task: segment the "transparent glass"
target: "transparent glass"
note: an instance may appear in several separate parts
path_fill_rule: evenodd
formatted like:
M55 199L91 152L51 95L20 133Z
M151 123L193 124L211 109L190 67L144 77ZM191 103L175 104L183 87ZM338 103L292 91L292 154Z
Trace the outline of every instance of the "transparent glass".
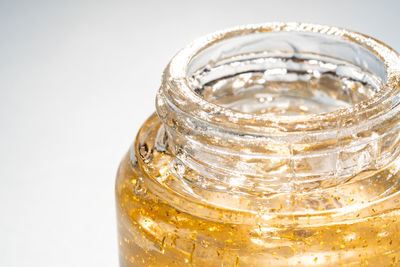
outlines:
M335 27L298 23L268 23L243 26L214 33L194 41L175 56L166 68L156 102L157 114L153 114L142 126L133 145L122 162L117 175L116 192L121 266L394 266L400 266L400 204L399 185L400 56L388 46L368 36Z

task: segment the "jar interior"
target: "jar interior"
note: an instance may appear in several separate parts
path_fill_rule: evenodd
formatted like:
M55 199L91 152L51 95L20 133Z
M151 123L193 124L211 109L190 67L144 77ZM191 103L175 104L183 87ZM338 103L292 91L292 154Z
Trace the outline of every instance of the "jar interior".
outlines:
M237 111L248 113L288 116L327 113L342 108L348 107L371 98L380 90L385 82L386 70L384 63L373 53L359 45L336 36L305 32L262 32L232 37L214 44L203 50L194 57L188 67L187 72L188 81L195 92L209 102Z

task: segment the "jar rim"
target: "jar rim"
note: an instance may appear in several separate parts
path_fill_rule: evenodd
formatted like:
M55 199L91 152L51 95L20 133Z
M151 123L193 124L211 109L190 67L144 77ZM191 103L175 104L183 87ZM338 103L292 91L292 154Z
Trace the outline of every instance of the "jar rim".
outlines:
M239 26L209 34L194 41L177 53L166 68L163 77L163 82L159 94L163 94L175 107L188 116L199 118L203 121L217 127L237 129L239 124L242 131L263 133L276 136L308 132L325 132L339 128L347 128L356 127L367 121L373 124L389 111L398 107L399 97L397 92L400 88L400 55L387 45L373 38L363 34L337 27L314 24L290 22L289 23L274 22L268 23ZM385 78L385 83L375 96L348 107L341 108L325 113L286 116L246 113L227 108L210 102L195 93L193 87L188 80L188 67L195 56L207 48L221 41L238 36L266 32L304 32L338 37L355 44L359 45L378 57L383 63L386 69ZM340 124L332 125L321 123L325 121L333 121ZM300 123L307 126L298 128L294 126ZM356 117L358 122L354 123Z

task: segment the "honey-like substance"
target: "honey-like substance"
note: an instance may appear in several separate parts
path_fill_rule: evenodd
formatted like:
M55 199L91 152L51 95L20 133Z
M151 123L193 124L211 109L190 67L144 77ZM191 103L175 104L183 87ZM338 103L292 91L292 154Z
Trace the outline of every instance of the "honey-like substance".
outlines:
M320 25L272 23L238 28L218 33L195 42L179 53L167 67L156 103L157 111L142 126L133 145L121 163L117 176L116 189L120 259L120 267L180 266L207 267L245 266L400 266L400 97L400 56L389 48L368 37L344 30Z
M155 162L146 167L158 174L147 178L141 171L136 157L127 155L122 162L119 169L116 189L117 202L120 255L121 267L147 266L273 266L400 266L400 206L398 166L397 162L367 179L339 189L333 195L323 192L316 196L325 206L321 211L316 210L319 203L308 203L311 211L309 216L283 215L276 219L278 223L261 212L253 216L245 215L239 211L226 211L212 207L208 210L195 203L187 203L183 200L177 200L174 204L180 206L181 211L157 195L167 195L168 188L163 188L162 183L173 183L174 176L164 172L170 158L163 152L158 152L149 144L146 149L139 147L139 160ZM294 194L289 196L274 210L267 210L277 213L300 204L305 196ZM154 140L154 130L160 125L155 114L145 125L143 131L151 129L147 140ZM351 210L345 210L332 215L328 211L324 216L324 210L349 205ZM200 212L205 218L198 217L182 210L186 210L195 213ZM153 148L150 158L146 158ZM347 220L338 220L342 216Z

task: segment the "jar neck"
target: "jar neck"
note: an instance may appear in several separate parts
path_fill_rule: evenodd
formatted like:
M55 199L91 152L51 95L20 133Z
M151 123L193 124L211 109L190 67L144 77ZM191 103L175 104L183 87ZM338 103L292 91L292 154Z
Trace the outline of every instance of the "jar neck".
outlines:
M365 173L378 170L393 161L398 156L397 139L399 132L399 56L389 48L365 36L333 27L304 24L281 24L277 23L243 27L216 33L196 41L177 54L165 71L161 88L157 96L157 113L163 124L159 131L157 142L175 157L172 168L177 176L196 186L210 191L231 192L243 194L263 194L285 192L302 192L330 187L363 178Z

